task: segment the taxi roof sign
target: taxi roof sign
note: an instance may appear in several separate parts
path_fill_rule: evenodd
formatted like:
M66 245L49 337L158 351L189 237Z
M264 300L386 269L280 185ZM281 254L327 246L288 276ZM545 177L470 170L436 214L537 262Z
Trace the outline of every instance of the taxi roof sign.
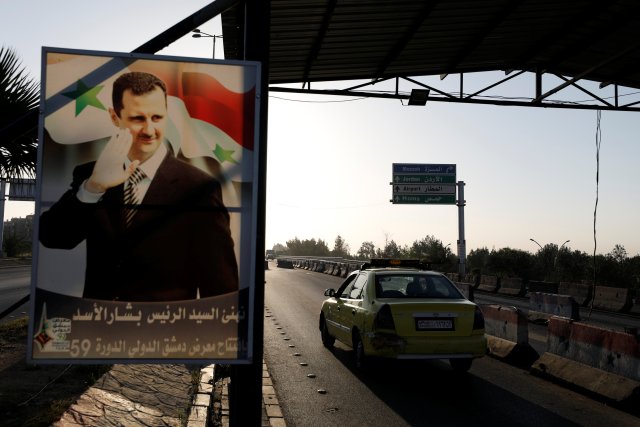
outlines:
M406 268L428 269L432 268L431 267L430 263L426 263L418 259L407 259L385 258L373 258L368 262L364 263L361 268L363 270L373 268L405 267Z

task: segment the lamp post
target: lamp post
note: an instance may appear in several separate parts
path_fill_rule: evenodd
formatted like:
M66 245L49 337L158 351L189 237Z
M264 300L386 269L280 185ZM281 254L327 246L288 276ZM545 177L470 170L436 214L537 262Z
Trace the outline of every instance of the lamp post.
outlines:
M537 244L540 248L541 251L543 248L537 241L532 238L529 239L529 240Z
M194 29L193 32L192 37L195 38L213 38L213 53L212 58L215 59L216 43L216 39L219 38L223 38L223 36L221 35L213 35L203 32L198 29Z
M556 269L556 267L558 256L561 250L566 244L570 242L570 240L566 240L559 248L555 256L554 261L554 272Z
M559 246L556 253L554 257L553 269L552 273L556 276L557 262L558 256L561 250L566 244L570 242L570 240L567 240ZM547 258L545 255L544 263L545 273L545 277L547 274L548 264L546 258ZM535 239L531 238L529 240L533 242L539 246L541 252L543 248Z
M451 244L451 242L443 247L443 261L448 259L447 254L447 250Z
M543 270L543 280L547 280L549 277L548 267L549 263L548 261L548 257L544 252L542 245L532 238L528 239L533 242L537 245L538 245L540 249L539 251L539 255L541 258Z

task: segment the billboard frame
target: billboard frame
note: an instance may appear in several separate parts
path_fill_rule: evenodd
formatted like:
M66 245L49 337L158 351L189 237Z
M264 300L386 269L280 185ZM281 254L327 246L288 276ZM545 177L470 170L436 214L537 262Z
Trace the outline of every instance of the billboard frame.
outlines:
M258 195L261 174L258 156L260 140L261 63L253 61L235 61L130 53L97 51L43 47L42 88L40 115L38 155L36 193L36 219L47 205L42 203L43 191L47 177L43 176L45 141L45 120L50 109L46 105L47 71L46 54L70 55L118 59L129 64L138 61L158 63L189 64L199 67L229 67L251 71L254 93L252 115L252 142L253 158L239 167L242 176L241 183L250 184L251 190L242 194L240 205L228 208L232 217L237 213L240 218L236 238L238 265L240 280L237 296L223 301L215 320L222 322L222 311L228 310L225 320L237 323L235 336L228 336L232 341L236 340L235 357L229 357L227 352L221 357L216 357L209 352L202 351L201 355L182 356L157 356L148 357L114 356L105 352L104 357L86 357L82 355L90 338L83 338L76 342L70 341L67 346L79 349L79 355L60 357L34 357L34 351L40 344L34 338L43 331L54 335L54 340L65 341L59 337L74 333L67 331L73 324L73 318L61 322L59 317L48 319L44 312L52 309L39 305L43 296L47 297L49 291L41 288L40 254L43 249L39 242L39 222L34 223L34 261L32 269L32 291L27 360L32 363L76 363L80 364L111 363L204 363L249 364L253 362L253 329L255 313L255 286L258 216ZM123 322L128 315L128 322L136 314L145 312L147 321L159 314L157 321L181 321L192 315L193 322L206 322L210 312L202 307L205 298L197 300L150 302L136 301L122 302L87 300L74 312L77 322L90 314L89 306L103 306L105 315L100 316L103 322L109 309L115 320L118 315ZM180 338L173 334L161 343L166 351L175 348ZM93 349L99 345L95 340L90 343ZM111 342L122 342L114 331L116 339ZM160 319L167 314L170 319ZM101 348L107 347L101 340ZM48 331L44 324L48 322ZM198 343L204 348L204 343Z

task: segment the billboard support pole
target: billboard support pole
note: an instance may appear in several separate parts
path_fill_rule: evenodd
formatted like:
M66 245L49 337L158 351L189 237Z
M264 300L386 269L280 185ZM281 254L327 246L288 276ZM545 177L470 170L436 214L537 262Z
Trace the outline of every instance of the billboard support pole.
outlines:
M458 210L458 217L459 237L457 242L458 260L458 272L461 281L466 273L465 269L466 267L466 242L465 237L464 214L464 207L466 203L464 196L464 188L465 184L462 180L457 182L458 198L457 202Z
M256 0L245 0L245 59L261 62L261 93L258 102L260 103L259 144L258 160L259 166L257 212L257 231L255 236L255 274L253 316L253 324L248 326L253 330L252 345L253 353L250 365L231 365L230 404L230 426L258 426L262 424L262 378L264 305L265 285L264 257L265 237L266 188L268 103L270 23L270 1Z
M3 246L4 240L4 223L5 205L6 183L6 179L1 179L0 182L0 259L4 256Z

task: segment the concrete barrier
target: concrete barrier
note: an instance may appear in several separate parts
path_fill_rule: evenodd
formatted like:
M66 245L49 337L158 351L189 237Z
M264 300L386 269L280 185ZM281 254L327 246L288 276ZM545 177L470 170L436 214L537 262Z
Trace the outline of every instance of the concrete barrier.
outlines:
M455 285L468 300L473 301L474 299L474 289L472 283L454 282Z
M498 289L499 285L499 281L497 276L481 275L480 278L478 289L488 292L496 293Z
M555 378L618 402L636 401L640 395L640 342L638 336L618 331L611 330L554 316L549 319L547 350L532 366L531 372L538 375Z
M349 264L347 271L347 275L354 271L359 270L360 268L360 266L356 264Z
M344 278L348 275L349 269L349 265L347 264L342 264L340 272L340 277Z
M500 279L500 285L497 293L517 296L524 296L526 292L526 288L524 282L521 278L509 277L504 277Z
M623 312L628 311L632 305L631 294L629 289L600 286L596 286L592 303L593 307L597 309L612 311Z
M558 293L560 294L567 295L571 295L576 301L580 306L587 306L591 300L592 294L592 286L590 285L574 283L566 282L559 282Z
M327 274L333 276L335 271L339 268L337 263L332 262L330 266L327 267Z
M324 268L323 273L331 275L333 274L333 271L335 267L335 264L333 263L326 263Z
M532 281L527 282L527 293L530 294L536 292L548 293L553 294L558 294L559 284L554 282Z
M294 268L293 261L289 259L278 258L276 264L278 268L283 268L292 269Z
M470 274L465 274L461 281L462 282L466 283L470 283L474 286L473 287L477 289L480 283L480 275L473 274L469 273Z
M464 280L460 280L460 275L457 273L445 273L446 277L453 282L471 283L473 282L464 282Z
M342 272L343 268L343 264L341 263L337 263L333 273L334 276L340 276Z
M632 304L630 308L629 312L633 314L639 314L640 316L640 296L636 296L635 298L632 298Z
M492 304L480 305L485 319L485 332L487 335L487 342L489 354L494 357L509 363L522 366L530 366L539 356L537 352L531 347L528 341L528 322L526 316L521 311L514 307L510 307Z
M579 320L580 316L578 303L569 295L561 295L538 292L530 293L530 300L528 318L531 321L542 321L547 322L551 316L559 316L575 320Z
M335 263L333 270L331 274L334 276L338 276L340 273L340 269L341 267L339 263Z

